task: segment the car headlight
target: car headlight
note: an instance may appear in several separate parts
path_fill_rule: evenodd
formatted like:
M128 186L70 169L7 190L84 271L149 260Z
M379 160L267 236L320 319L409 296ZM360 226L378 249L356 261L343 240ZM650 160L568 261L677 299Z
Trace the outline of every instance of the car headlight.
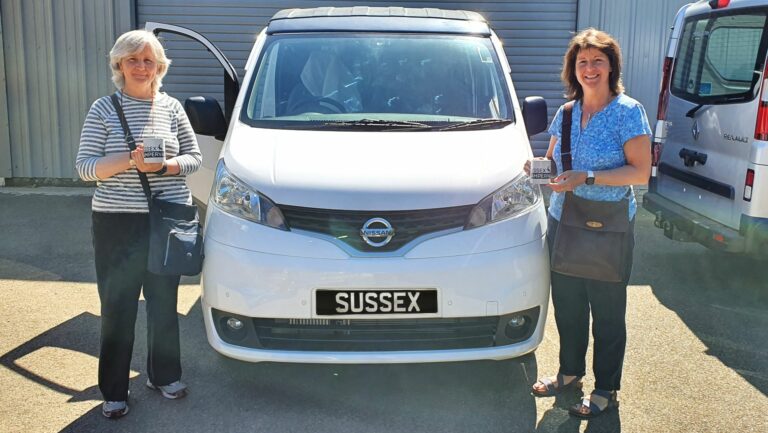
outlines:
M478 227L498 221L516 216L528 211L534 207L541 199L541 191L538 185L532 184L528 175L523 173L495 192L486 197L477 204L470 214L465 230Z
M283 214L273 202L229 173L222 158L217 165L216 174L213 185L212 198L215 205L223 211L250 221L283 230L288 230Z

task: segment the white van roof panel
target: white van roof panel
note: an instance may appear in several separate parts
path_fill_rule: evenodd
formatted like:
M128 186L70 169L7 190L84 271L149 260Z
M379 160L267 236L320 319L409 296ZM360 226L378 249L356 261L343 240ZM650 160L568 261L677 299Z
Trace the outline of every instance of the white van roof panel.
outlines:
M483 16L475 12L459 10L446 10L429 8L371 7L360 6L356 7L327 7L307 9L289 9L281 10L273 16L267 28L267 34L302 32L337 31L351 31L413 33L468 34L487 36L491 35L490 27Z

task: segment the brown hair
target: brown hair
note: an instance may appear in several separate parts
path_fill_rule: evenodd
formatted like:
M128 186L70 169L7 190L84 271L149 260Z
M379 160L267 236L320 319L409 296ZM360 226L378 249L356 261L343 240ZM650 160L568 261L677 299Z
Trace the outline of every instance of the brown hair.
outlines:
M620 47L618 43L612 36L605 32L592 28L588 28L578 33L571 39L568 49L563 58L563 69L561 75L561 79L565 86L565 97L569 100L577 100L582 99L584 94L581 86L576 77L575 70L575 65L577 56L580 51L585 49L594 48L599 50L608 57L611 69L609 77L609 85L611 92L615 95L624 92L624 88L621 78L621 72L622 56Z

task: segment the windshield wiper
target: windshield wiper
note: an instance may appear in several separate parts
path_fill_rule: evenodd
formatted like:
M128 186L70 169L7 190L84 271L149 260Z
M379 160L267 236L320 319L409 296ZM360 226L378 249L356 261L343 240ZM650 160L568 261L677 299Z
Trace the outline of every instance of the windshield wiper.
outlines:
M475 128L482 129L486 127L493 126L505 126L512 123L512 119L504 119L485 118L455 123L438 129L442 131L460 129L470 129Z
M695 113L705 105L701 103L691 109L686 113L686 117L693 118L694 118Z
M420 122L410 121L374 120L376 119L360 119L362 120L334 122L326 122L321 126L329 128L358 129L395 129L399 130L412 129L432 129L431 126Z

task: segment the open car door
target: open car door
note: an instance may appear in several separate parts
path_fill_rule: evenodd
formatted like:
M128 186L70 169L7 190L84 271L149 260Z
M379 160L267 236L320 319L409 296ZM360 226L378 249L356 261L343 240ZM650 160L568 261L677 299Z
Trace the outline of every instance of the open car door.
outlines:
M154 22L146 22L145 29L152 32L156 35L163 33L170 33L189 38L198 42L204 46L206 50L212 54L224 69L223 83L224 89L223 113L220 104L215 98L200 96L195 96L188 98L184 101L184 107L197 137L198 143L202 153L202 167L186 179L195 201L200 205L206 206L211 189L217 164L240 87L238 75L235 69L220 49L199 33L180 26Z

